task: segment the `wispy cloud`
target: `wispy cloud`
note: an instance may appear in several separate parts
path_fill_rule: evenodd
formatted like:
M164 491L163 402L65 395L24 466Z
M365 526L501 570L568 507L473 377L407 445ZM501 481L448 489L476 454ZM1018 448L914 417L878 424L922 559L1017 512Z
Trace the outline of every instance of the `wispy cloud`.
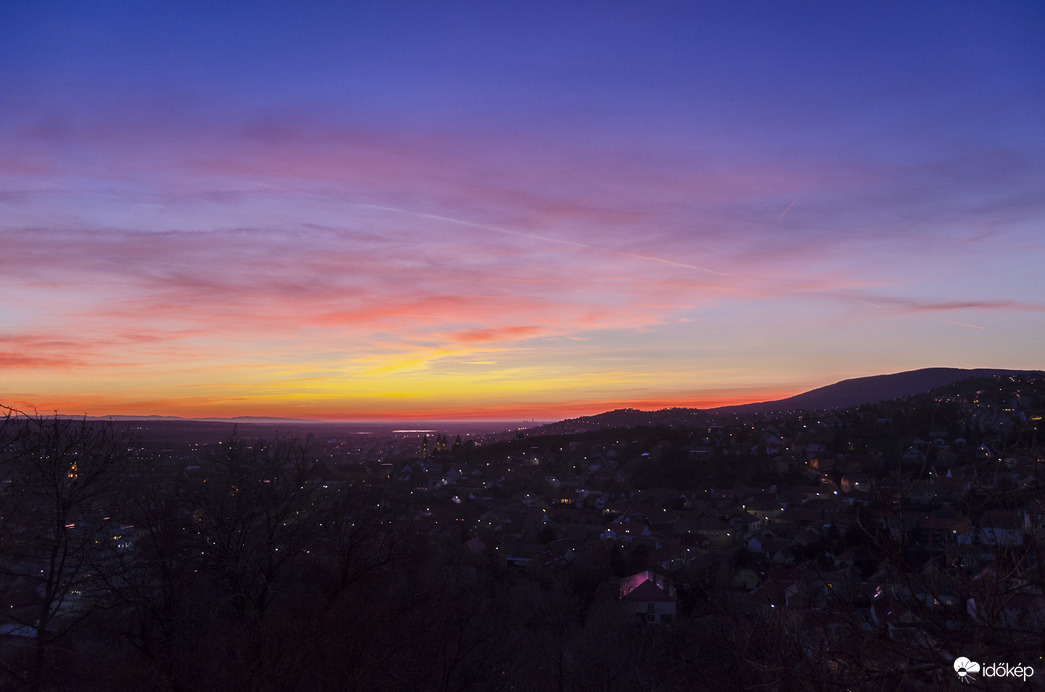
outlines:
M63 31L32 12L0 48L6 106L0 116L0 346L0 376L8 391L78 406L96 405L238 412L287 405L299 410L464 413L469 405L529 412L556 401L561 409L731 399L726 378L784 391L797 382L819 385L824 374L922 365L1034 359L1043 309L1033 292L1042 264L1045 170L1041 124L1039 40L1011 12L958 11L996 51L961 52L956 19L932 36L891 24L870 36L843 6L823 14L831 41L796 44L797 14L751 25L726 14L639 14L609 6L597 22L564 6L553 23L502 8L478 17L432 10L434 26L460 38L460 52L373 9L383 33L332 37L330 27L358 27L355 4L320 14L259 11L246 21L212 23L216 44L186 43L184 29L201 21L194 11L156 24L162 56L142 41L138 15L117 17L93 5L81 18L91 32ZM257 36L271 37L274 54L254 54ZM326 37L304 45L290 36Z

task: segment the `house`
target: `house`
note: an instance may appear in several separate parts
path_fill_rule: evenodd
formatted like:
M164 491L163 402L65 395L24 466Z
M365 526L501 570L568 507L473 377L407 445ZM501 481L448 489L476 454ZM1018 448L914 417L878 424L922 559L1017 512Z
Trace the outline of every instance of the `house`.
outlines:
M780 537L771 531L765 531L753 537L748 540L747 545L748 550L755 553L762 554L764 546L768 541L778 540Z
M1032 500L1026 511L1026 523L1028 532L1032 535L1038 537L1045 535L1045 502L1039 499Z
M913 536L916 541L924 545L940 546L959 543L961 539L969 537L969 520L955 511L942 510L932 514L919 517L913 532Z
M907 496L911 501L924 503L937 502L958 502L968 493L972 483L960 477L942 476L932 476L932 477L915 481L907 491Z
M902 461L909 465L918 465L923 464L926 460L926 455L916 446L911 446L901 457L901 461Z
M1040 593L1021 588L1002 594L1000 598L981 593L967 599L966 612L978 623L989 623L1001 627L1015 630L1040 631L1045 625L1045 600Z
M707 553L711 545L709 539L698 534L679 534L672 532L665 535L664 544L655 544L659 546L651 553L655 563L662 569L668 571L680 568L691 563L696 557Z
M704 514L692 519L683 519L676 522L676 530L682 532L699 533L709 538L714 545L728 545L732 540L733 529L728 522L717 516Z
M1023 517L1016 512L1000 510L991 510L984 513L980 520L979 535L980 542L985 545L1023 545L1024 533L1028 527Z
M635 538L652 536L652 532L645 522L644 517L641 513L630 512L619 516L608 524L605 533L611 534L616 538L621 538L627 543L631 543Z
M1034 593L1030 591L1021 591L1009 595L999 613L999 619L1002 626L1012 630L1040 631L1045 624L1045 600L1040 593Z
M864 572L869 572L881 557L867 545L861 544L848 549L835 557L834 562L836 569L857 570Z
M771 561L777 565L790 565L794 564L795 556L795 546L787 540L781 539L773 539L763 543L762 548L763 557Z
M840 487L843 493L848 494L861 490L868 491L872 489L874 481L871 475L864 473L851 473L843 476L841 480Z
M758 587L761 582L761 578L757 572L750 568L741 568L736 573L734 577L734 586L739 589L750 591Z
M799 605L803 600L801 592L804 579L801 569L792 567L778 568L770 570L760 585L753 591L752 595L755 601L774 607L778 605Z
M756 518L765 521L775 520L784 510L784 505L778 498L776 492L761 492L751 497L742 505L742 509Z
M762 528L763 520L759 518L754 517L746 512L735 512L729 516L726 520L735 533L742 535L752 535Z
M663 576L647 570L619 580L619 600L627 611L643 622L655 624L669 624L674 621L677 607L677 596L674 586L670 580Z

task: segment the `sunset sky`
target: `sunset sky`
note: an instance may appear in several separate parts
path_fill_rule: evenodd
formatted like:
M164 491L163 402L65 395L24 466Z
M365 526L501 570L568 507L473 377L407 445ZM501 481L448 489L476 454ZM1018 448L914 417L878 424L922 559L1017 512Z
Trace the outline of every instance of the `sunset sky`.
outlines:
M88 415L271 416L342 419L563 418L621 407L710 406L778 398L847 378L933 366L1045 369L1045 2L848 2L62 2L7 0L0 12L0 404Z

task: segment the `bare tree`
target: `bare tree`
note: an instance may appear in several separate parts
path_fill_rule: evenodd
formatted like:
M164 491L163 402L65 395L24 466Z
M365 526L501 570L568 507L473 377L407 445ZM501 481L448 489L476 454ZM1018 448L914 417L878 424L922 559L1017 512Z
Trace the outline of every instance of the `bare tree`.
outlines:
M4 439L3 479L6 487L0 569L5 579L34 585L38 600L31 612L11 613L11 618L33 632L32 657L27 669L16 670L7 665L6 671L34 689L39 689L49 668L49 655L70 629L90 615L95 602L89 595L99 583L96 572L99 567L99 546L104 544L118 506L114 491L131 455L132 443L128 433L118 430L115 423L26 414L7 408L3 427Z
M159 677L170 690L183 688L185 672L192 669L187 662L200 655L199 633L213 614L207 610L210 604L198 596L205 589L199 574L201 560L192 517L194 506L189 502L194 485L168 464L144 460L139 467L139 472L125 484L126 521L132 526L133 545L129 549L119 545L109 545L108 568L99 573L106 586L104 601L110 614L102 625L117 645L129 645L129 650L113 651L124 670L133 670L143 677Z
M312 515L315 519L314 560L322 565L322 572L326 578L327 597L331 603L359 581L388 568L413 552L412 534L405 513L409 510L380 489L372 487L325 486L320 489Z
M272 441L251 441L233 437L222 441L217 452L203 471L205 478L197 485L193 496L195 532L202 565L220 582L232 615L239 620L261 619L276 594L274 588L283 568L305 548L312 527L307 518L312 507L315 486L309 483L313 467L304 442L283 437Z

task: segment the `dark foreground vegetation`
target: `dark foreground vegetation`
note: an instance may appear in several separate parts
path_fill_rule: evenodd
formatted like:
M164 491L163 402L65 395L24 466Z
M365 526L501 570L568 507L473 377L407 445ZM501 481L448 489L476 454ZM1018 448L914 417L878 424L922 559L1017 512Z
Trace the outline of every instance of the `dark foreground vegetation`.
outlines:
M973 414L992 392L980 388L973 412L970 392L811 417L722 423L711 429L638 429L465 447L413 463L413 481L403 481L404 463L385 476L340 476L318 460L314 442L305 437L225 438L190 463L150 451L124 425L9 412L0 422L0 607L0 690L430 690L957 689L956 656L1034 666L1045 680L1045 572L1040 447L1041 394L1024 383L1019 403L1004 391L992 405L1019 412L1008 424ZM678 615L669 626L645 626L621 612L616 580L645 568L666 573L678 588ZM547 477L597 488L600 481L584 468L598 449L621 460L603 493L612 506L595 508L551 490L525 512L555 516L512 526L496 509L539 494ZM705 481L759 495L759 477L784 512L716 539L679 528L696 516L730 522L744 500L703 487ZM419 485L417 470L454 467L472 475L500 464L487 498L464 500L431 480ZM983 534L993 511L1022 519L1011 535ZM924 491L930 480L967 478L961 491ZM518 469L520 444L543 464L537 472ZM508 560L519 545L506 532L538 549L529 560ZM618 522L639 506L635 541ZM996 680L990 689L1022 688L1023 680ZM673 535L692 548L666 549ZM765 450L767 429L781 448ZM808 489L788 498L784 485ZM609 519L620 533L605 539ZM617 501L632 509L614 514Z

